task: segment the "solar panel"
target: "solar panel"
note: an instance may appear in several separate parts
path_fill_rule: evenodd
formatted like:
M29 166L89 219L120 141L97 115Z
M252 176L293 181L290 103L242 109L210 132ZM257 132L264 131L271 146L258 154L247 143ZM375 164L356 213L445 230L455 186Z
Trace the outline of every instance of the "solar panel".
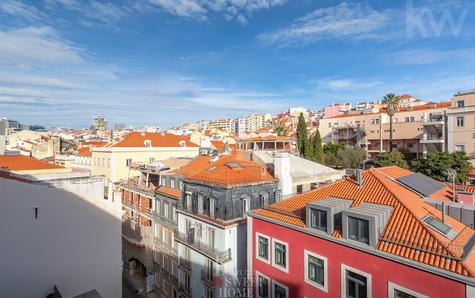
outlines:
M443 183L437 181L427 176L420 173L416 173L411 175L398 178L397 181L421 194L425 196L429 196L434 193L445 187Z

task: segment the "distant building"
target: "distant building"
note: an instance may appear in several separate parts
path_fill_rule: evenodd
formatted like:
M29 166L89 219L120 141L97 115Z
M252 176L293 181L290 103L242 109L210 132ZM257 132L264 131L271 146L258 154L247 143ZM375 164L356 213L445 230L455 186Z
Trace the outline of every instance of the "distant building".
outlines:
M447 113L448 115L448 152L462 151L466 153L471 159L472 164L475 168L475 90L470 90L472 91L459 92L452 97L451 103Z
M131 132L125 136L122 140L116 141L102 147L91 147L92 156L91 158L93 175L104 175L106 178L107 186L112 188L112 183L116 185L123 180L138 175L137 171L130 166L133 164L147 164L154 161L158 161L176 157L193 157L199 154L199 146L189 141L188 137L184 136L178 136L166 133L157 133ZM113 191L110 188L108 192Z
M108 125L107 118L104 116L97 116L94 118L93 125L93 129L97 131L106 131L107 129L107 123Z

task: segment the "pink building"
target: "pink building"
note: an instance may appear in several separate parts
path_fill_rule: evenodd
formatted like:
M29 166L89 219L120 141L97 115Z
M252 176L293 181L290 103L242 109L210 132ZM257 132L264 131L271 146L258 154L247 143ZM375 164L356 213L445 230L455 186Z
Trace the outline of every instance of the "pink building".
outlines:
M475 297L475 254L473 250L475 239L475 231L424 202L422 196L450 203L450 188L427 177L396 167L388 167L357 172L354 178L347 178L326 186L252 212L248 219L248 267L254 275L253 297L465 297Z
M343 114L351 109L352 106L351 103L335 103L328 106L323 109L323 119L330 118L339 115Z

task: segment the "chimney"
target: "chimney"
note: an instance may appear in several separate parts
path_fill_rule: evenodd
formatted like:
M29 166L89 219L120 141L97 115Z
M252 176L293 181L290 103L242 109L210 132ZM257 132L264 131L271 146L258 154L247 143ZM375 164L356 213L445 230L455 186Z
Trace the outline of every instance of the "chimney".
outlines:
M0 120L0 155L4 155L6 150L6 121L1 119Z
M356 169L355 172L355 180L358 186L361 187L363 186L363 170L361 169Z
M274 176L279 179L279 188L281 192L282 197L284 197L292 194L292 178L290 174L290 154L286 152L276 152L274 159Z
M445 203L446 202L442 201L442 222L445 223L446 209Z

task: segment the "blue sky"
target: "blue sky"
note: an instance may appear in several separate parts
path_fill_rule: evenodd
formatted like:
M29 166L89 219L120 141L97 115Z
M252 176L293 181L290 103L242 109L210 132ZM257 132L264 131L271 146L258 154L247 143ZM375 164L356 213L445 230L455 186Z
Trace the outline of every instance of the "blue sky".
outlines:
M74 0L51 0L19 1L1 0L0 5L0 116L17 119L25 123L53 126L88 127L95 115L106 115L111 122L136 126L154 124L166 127L193 120L240 116L256 112L279 112L291 106L303 106L314 109L339 101L379 100L387 92L409 93L422 99L437 101L448 100L456 91L475 88L475 4L470 0L422 1L213 0L126 0L122 1Z

